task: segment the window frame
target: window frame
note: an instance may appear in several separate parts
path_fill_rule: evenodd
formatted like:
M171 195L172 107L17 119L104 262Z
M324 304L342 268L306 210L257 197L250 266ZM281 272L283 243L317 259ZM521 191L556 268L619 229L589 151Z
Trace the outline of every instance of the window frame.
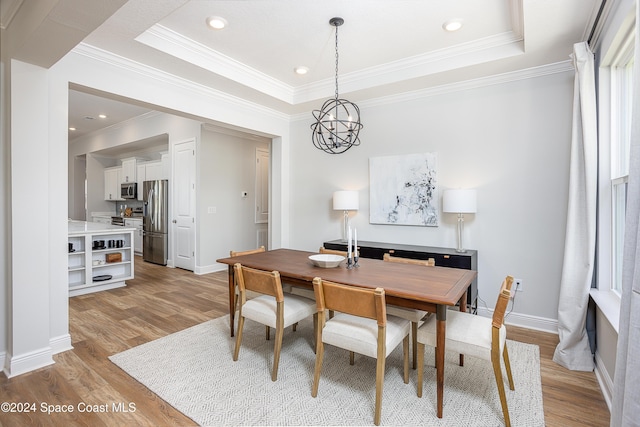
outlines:
M635 40L635 10L631 10L620 26L601 61L598 72L598 104L599 140L598 157L599 161L598 184L598 236L596 282L597 289L591 291L591 296L617 332L620 306L620 291L614 286L621 281L620 269L622 252L621 239L624 228L624 216L616 207L616 189L626 187L628 180L628 156L626 170L616 161L620 158L620 146L613 141L619 141L621 137L619 127L620 111L630 108L630 104L625 104L618 95L625 80L621 74L627 73L627 84L632 69L639 64L627 65L633 62L633 51Z

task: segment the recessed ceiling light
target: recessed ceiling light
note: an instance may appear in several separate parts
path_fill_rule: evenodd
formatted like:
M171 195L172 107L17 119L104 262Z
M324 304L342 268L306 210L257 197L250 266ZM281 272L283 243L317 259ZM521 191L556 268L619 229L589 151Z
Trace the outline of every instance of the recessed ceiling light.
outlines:
M443 24L443 28L447 31L452 32L459 30L462 26L462 21L458 19L453 19L455 20L450 20L446 22Z
M71 131L75 131L77 129L74 127L69 127L70 132Z
M216 16L211 16L206 19L206 22L209 27L213 29L220 30L226 27L227 23L227 22L224 18Z
M103 114L100 114L98 117L102 119L108 118L107 117L107 116Z
M304 75L308 73L309 69L308 67L304 66L299 66L294 68L294 72L299 75Z

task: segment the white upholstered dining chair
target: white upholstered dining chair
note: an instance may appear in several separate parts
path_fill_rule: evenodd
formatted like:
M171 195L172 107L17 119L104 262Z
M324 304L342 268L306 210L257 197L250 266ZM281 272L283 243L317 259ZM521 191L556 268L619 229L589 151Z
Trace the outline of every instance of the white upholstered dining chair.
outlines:
M411 323L411 337L412 353L413 369L416 369L417 365L417 330L423 319L431 313L426 311L396 306L387 304L387 313L396 316L409 320ZM383 256L383 260L387 262L392 262L419 265L431 267L435 265L435 258L430 258L427 260L420 260L393 256L386 252Z
M492 364L506 426L510 427L510 421L500 360L503 357L510 389L514 391L514 386L506 342L506 329L503 322L505 313L511 294L511 288L514 278L508 275L503 281L492 319L464 312L451 310L447 311L445 350L456 352L490 361ZM431 316L418 330L417 338L418 344L418 398L422 395L425 344L436 348L436 316Z
M309 316L314 316L314 329L317 329L316 303L312 300L302 297L283 293L279 273L275 271L269 272L245 267L238 263L233 266L239 290L239 316L233 360L237 362L240 349L245 318L258 322L275 329L275 337L273 363L271 379L276 381L284 331L286 327L292 325ZM246 295L247 289L263 295L247 300Z
M324 351L324 343L350 351L350 363L354 365L354 352L376 359L376 394L374 420L375 425L380 425L385 364L387 356L402 342L403 350L404 383L408 383L408 343L409 321L386 314L385 293L383 288L369 289L353 287L322 280L316 276L313 281L318 313L318 326L316 330L316 358L312 391L313 398L317 396ZM325 322L325 310L335 310L335 316Z

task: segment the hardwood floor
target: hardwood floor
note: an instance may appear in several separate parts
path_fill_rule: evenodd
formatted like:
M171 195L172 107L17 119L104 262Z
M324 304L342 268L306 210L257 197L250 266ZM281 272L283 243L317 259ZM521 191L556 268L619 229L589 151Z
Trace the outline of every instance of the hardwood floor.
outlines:
M69 306L70 330L74 349L54 356L56 364L10 379L0 373L0 402L15 402L14 409L24 409L19 413L0 412L0 426L117 426L126 425L149 426L188 426L196 424L131 378L107 359L110 355L226 314L228 310L228 289L226 272L198 275L179 269L171 269L146 263L136 256L135 279L125 288L70 298ZM540 345L541 367L545 420L547 426L609 426L609 412L596 380L595 374L569 371L551 361L557 341L556 335L509 326L508 335L510 339ZM63 412L69 406L74 412Z

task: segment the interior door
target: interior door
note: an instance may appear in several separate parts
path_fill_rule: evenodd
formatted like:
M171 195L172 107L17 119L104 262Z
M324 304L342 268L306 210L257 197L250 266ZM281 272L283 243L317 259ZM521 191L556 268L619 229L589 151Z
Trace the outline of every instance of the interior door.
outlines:
M268 223L269 215L269 151L257 147L256 152L255 188L255 223Z
M173 204L174 248L174 267L195 271L195 238L196 186L195 138L187 141L175 144L172 151L174 166Z

